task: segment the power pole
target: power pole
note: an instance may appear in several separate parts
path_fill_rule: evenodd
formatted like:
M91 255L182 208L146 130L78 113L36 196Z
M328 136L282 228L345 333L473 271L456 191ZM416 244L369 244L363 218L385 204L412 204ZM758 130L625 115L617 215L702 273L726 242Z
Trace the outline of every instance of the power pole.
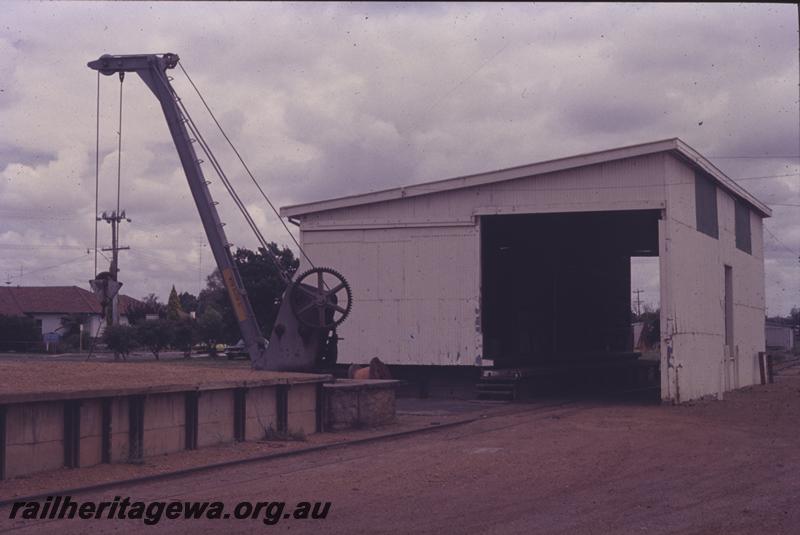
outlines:
M120 213L113 211L109 214L105 212L97 219L111 224L112 234L112 246L109 248L101 248L102 251L112 251L112 259L110 269L111 279L118 282L119 264L119 251L131 249L127 246L119 246L118 240L119 236L119 223L123 221L132 222L127 216L124 210ZM118 294L115 294L112 301L110 325L119 325Z
M640 289L637 289L632 292L636 294L637 310L637 320L639 316L640 318L641 312L641 307L640 294L644 291Z

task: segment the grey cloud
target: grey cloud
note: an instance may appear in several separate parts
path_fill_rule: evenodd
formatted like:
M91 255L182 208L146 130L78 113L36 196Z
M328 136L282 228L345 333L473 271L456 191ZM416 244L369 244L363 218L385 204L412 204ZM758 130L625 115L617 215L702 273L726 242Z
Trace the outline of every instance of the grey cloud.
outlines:
M1 15L0 66L4 127L0 132L0 168L14 163L23 175L0 184L0 238L7 231L31 240L91 244L93 239L94 109L95 76L84 64L102 53L176 51L273 201L281 205L488 170L677 135L710 156L793 154L798 150L796 12L792 6L761 5L647 4L259 4L169 3L139 4L10 3ZM196 212L158 106L147 89L133 76L125 81L125 130L123 156L123 203L135 221L122 233L134 245L124 257L125 289L134 296L154 292L165 297L172 284L194 291L212 265L207 248L201 262L202 236ZM266 211L268 239L289 242L207 118L179 70L173 81L244 198ZM103 162L101 210L114 205L117 80L102 77L101 158ZM791 294L777 289L800 279L786 252L766 234L768 289L771 310L783 310L792 304ZM733 178L798 172L798 160L713 160ZM237 245L255 246L218 181L208 173L229 237ZM777 209L766 225L792 249L800 248L800 229L796 209ZM769 180L742 183L763 198L799 202L792 183ZM40 281L69 283L86 279L88 263L81 260L43 273ZM53 223L18 218L19 209L33 211L48 207L72 219ZM68 259L78 249L51 250L35 254L38 265ZM1 251L0 275L20 262Z

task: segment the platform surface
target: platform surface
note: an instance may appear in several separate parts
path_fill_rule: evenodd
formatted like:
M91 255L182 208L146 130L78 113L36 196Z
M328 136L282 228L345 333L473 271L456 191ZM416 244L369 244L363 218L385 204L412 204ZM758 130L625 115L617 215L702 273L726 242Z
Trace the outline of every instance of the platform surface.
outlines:
M286 372L258 371L240 367L230 368L211 366L186 365L170 362L58 362L41 359L24 361L0 361L0 404L58 400L172 392L190 390L212 390L243 387L254 387L284 384L319 383L331 380L333 376L321 374Z
M400 380L384 379L348 379L338 378L333 382L325 384L325 389L338 390L382 389L389 388L395 388L400 384Z

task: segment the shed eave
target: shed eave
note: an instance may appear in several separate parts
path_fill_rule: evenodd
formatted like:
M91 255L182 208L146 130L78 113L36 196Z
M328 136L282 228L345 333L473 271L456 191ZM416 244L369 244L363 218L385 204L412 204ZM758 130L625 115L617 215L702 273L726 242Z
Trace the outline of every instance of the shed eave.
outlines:
M769 207L760 201L709 161L698 152L680 139L676 139L678 153L696 167L704 171L710 175L726 190L745 201L758 211L764 217L772 217L772 211Z

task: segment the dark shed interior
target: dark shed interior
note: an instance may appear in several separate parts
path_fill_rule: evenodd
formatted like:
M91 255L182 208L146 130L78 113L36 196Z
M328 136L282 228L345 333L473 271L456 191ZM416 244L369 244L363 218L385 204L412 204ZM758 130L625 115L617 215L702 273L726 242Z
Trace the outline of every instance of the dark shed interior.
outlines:
M630 260L632 256L658 256L658 230L659 210L620 211L481 216L482 278L482 330L484 338L484 357L495 361L495 367L527 366L599 359L632 352L631 315Z

